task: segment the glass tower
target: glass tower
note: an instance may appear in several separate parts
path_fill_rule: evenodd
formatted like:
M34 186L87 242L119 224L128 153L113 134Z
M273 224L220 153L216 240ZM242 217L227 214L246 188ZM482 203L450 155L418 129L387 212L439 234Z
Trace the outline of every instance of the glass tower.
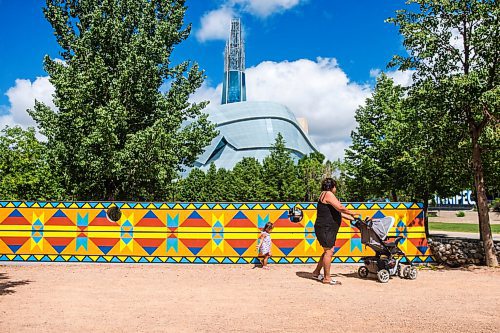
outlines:
M242 36L242 32L240 19L232 19L229 39L226 44L224 55L224 75L222 95L222 100L221 104L225 104L237 102L246 101L245 66L245 61L244 44Z

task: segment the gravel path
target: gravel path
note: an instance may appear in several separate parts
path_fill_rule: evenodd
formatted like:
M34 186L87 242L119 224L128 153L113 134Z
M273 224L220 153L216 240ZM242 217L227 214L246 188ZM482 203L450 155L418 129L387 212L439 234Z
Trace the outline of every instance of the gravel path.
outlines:
M363 280L357 277L357 266L333 265L333 271L343 284L339 286L323 285L311 278L312 265L272 265L271 270L253 269L248 265L217 265L61 264L38 264L0 265L0 332L218 332L316 332L498 332L500 325L500 269L479 268L472 270L421 270L417 279L413 281L394 278L386 284L381 284L372 279Z

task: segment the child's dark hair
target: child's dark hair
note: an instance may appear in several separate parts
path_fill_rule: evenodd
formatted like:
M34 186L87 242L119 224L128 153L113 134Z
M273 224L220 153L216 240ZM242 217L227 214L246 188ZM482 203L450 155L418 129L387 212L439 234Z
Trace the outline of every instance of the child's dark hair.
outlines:
M324 191L329 191L333 189L333 188L337 186L336 182L334 179L330 178L325 178L322 182L321 186L321 190Z
M263 232L267 232L272 230L274 228L274 224L270 222L267 222L264 227L263 230Z

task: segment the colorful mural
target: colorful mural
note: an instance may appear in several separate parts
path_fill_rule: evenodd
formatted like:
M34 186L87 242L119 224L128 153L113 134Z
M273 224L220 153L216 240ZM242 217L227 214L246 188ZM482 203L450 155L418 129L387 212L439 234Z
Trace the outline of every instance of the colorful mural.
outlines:
M0 202L0 261L84 262L195 263L250 263L256 260L256 241L260 233L259 228L272 221L276 226L272 233L272 263L316 263L322 251L314 233L314 224L316 217L316 206L312 203L151 203L105 202ZM404 235L405 239L400 247L413 262L427 262L432 260L425 235L422 206L414 203L346 203L347 207L365 216L381 217L394 216L396 223L390 235ZM359 232L346 221L342 221L335 248L333 263L349 263L359 261L361 257L373 253L362 245ZM292 223L288 218L288 209L296 206L303 210L304 217L300 223ZM118 206L122 212L120 220L115 223L109 220L106 213L108 208Z

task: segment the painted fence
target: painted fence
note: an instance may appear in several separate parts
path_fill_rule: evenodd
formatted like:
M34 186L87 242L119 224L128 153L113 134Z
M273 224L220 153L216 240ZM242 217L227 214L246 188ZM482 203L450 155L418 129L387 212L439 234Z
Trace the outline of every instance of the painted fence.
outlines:
M250 263L255 261L256 252L255 248L260 229L266 222L272 222L276 225L272 235L273 263L303 263L316 262L323 251L314 235L314 224L316 217L316 206L312 203L143 203L121 202L0 202L0 261L81 262L198 263ZM396 222L390 236L404 235L405 239L400 247L413 262L427 262L432 260L425 235L422 205L410 203L346 203L347 207L365 216L381 217L393 216ZM361 244L359 231L343 220L336 242L333 263L356 262L363 256L373 253ZM288 218L288 209L296 206L303 210L304 217L300 223L292 223ZM116 224L107 218L107 208L118 206L123 214Z

